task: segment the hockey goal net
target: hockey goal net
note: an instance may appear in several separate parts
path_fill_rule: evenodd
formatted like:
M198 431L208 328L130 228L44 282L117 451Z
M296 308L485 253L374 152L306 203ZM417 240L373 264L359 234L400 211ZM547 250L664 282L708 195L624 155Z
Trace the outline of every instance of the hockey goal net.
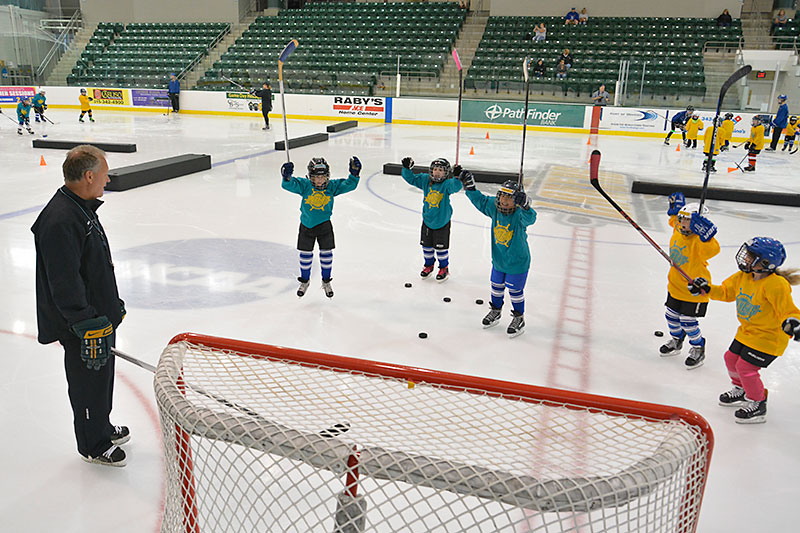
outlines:
M690 411L669 407L192 334L176 336L162 354L155 376L155 389L161 420L166 461L167 488L162 532L246 531L251 532L575 532L695 532L713 444L713 435L705 419Z

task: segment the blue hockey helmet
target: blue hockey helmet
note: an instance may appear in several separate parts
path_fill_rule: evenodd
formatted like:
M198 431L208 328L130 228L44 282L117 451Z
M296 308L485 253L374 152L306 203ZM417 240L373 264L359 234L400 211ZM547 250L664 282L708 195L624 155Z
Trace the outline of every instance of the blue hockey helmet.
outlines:
M786 101L787 99L787 95L785 94L781 94L777 97L779 101Z
M740 270L747 273L754 272L773 272L782 265L786 257L785 249L781 242L769 237L755 237L743 243L736 255L737 264Z

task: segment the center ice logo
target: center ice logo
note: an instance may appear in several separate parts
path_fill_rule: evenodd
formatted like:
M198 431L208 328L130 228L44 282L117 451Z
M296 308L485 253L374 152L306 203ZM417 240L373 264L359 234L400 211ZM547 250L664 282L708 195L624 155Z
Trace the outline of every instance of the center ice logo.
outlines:
M438 208L441 201L443 197L443 193L430 188L428 195L426 196L424 201L428 204L429 208L433 209L434 208Z
M682 266L688 262L688 258L684 252L686 245L680 247L674 244L671 244L670 249L670 258L675 265Z
M330 203L331 197L327 195L322 191L314 191L305 201L306 204L310 206L310 211L317 210L325 210L326 206Z
M736 298L737 309L737 313L740 318L748 321L754 316L760 312L760 305L754 305L752 302L752 295L745 294L740 287L739 293Z
M502 225L497 221L494 231L495 242L508 248L510 240L513 238L513 230L510 230L510 223L506 225Z

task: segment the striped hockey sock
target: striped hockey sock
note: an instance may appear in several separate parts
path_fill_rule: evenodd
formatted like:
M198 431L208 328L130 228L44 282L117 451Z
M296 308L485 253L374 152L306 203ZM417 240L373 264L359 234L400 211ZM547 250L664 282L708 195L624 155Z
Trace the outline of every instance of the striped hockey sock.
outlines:
M320 250L320 259L321 273L323 281L331 280L332 265L333 261L333 250Z
M304 280L310 279L311 269L312 268L313 252L305 251L299 251L299 255L300 269L301 272L300 277Z

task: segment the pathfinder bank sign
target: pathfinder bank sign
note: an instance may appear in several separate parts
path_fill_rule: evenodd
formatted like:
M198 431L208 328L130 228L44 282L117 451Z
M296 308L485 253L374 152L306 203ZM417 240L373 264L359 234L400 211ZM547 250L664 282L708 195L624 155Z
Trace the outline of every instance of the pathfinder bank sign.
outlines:
M462 120L469 122L508 124L522 124L522 118L525 113L523 102L505 102L468 100L462 103ZM529 104L527 118L527 124L533 126L550 126L582 128L584 119L584 106L551 104Z

